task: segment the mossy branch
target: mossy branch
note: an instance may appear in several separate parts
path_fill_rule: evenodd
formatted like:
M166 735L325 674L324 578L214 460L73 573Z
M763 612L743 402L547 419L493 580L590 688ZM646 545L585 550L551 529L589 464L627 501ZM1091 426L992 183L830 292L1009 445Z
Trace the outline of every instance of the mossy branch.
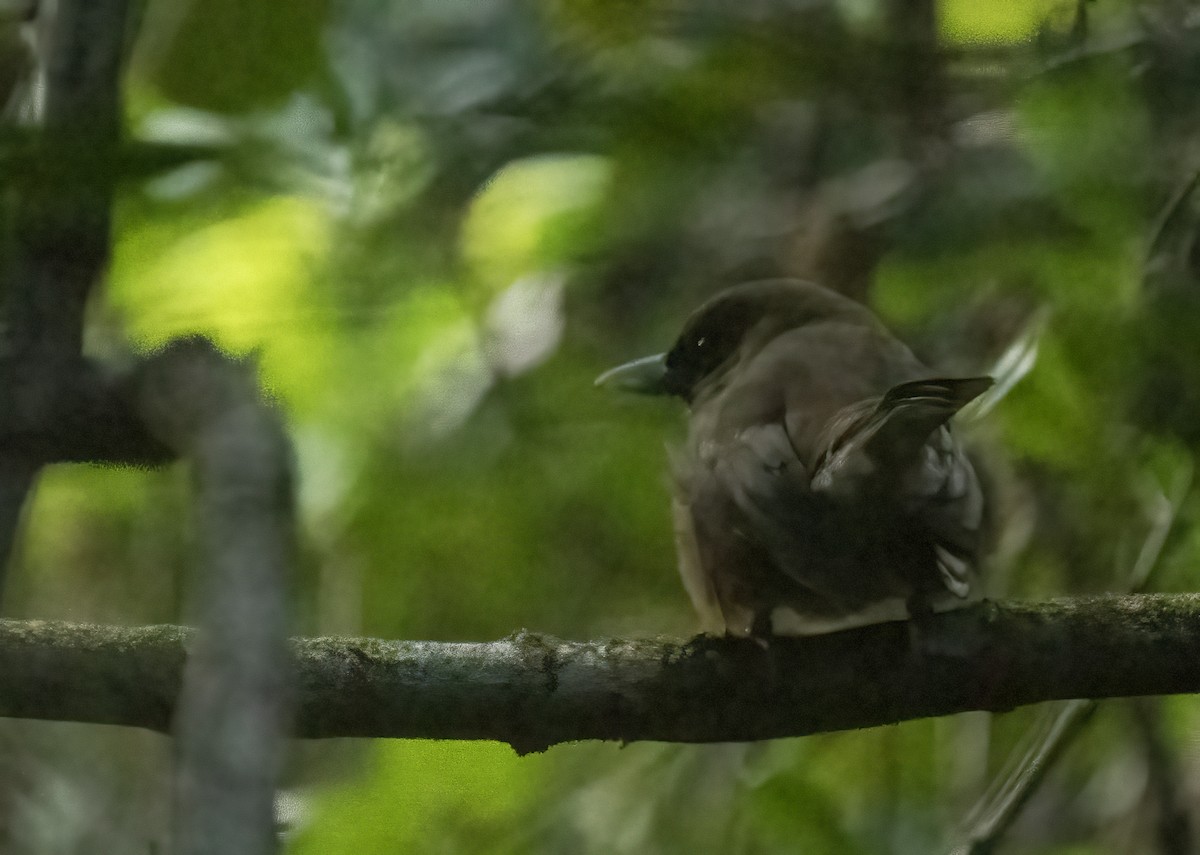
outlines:
M701 742L757 740L867 727L972 710L1004 711L1040 701L1200 692L1200 594L1093 597L1034 603L987 603L934 617L918 628L892 623L806 639L777 639L765 648L752 641L700 637L688 642L664 639L571 642L524 631L488 644L343 638L302 638L292 640L299 688L295 735L306 738L381 737L501 740L526 753L565 741L590 739ZM171 724L191 630L172 626L129 628L48 622L0 621L0 715L127 725L167 732Z

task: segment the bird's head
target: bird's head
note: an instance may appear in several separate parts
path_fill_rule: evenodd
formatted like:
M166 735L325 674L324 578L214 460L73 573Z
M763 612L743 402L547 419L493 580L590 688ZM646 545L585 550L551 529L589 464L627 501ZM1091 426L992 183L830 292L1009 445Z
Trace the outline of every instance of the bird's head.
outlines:
M609 370L596 379L596 385L640 393L673 395L691 403L701 389L715 382L740 362L753 356L778 335L807 324L838 318L874 324L873 317L865 307L819 285L798 280L779 279L745 283L721 291L692 313L670 351L638 359Z

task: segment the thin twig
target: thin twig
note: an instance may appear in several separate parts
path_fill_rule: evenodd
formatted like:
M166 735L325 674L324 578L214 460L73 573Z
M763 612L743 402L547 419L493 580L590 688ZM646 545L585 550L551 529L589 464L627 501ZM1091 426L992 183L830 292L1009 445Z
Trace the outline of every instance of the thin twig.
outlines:
M1160 852L1164 855L1189 855L1194 852L1191 814L1187 807L1187 800L1180 797L1182 787L1176 764L1163 738L1163 724L1159 698L1132 699L1128 705L1145 753L1148 773L1147 788L1157 807L1156 835Z
M1040 721L1024 734L1022 741L1010 755L1007 763L964 821L950 855L987 855L992 852L1055 763L1084 728L1099 705L1094 699L1073 700L1044 713ZM1134 594L1144 592L1159 561L1168 536L1192 484L1191 468L1176 473L1167 495L1157 490L1149 501L1150 527L1128 576L1127 587Z

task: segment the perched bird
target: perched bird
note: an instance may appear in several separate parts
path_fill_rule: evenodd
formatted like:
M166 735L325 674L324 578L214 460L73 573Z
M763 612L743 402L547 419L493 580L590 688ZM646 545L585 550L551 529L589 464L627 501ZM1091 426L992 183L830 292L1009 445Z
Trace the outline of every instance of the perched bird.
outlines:
M734 286L717 294L691 315L670 351L616 367L597 378L597 385L681 397L691 408L685 447L672 453L675 528L681 576L706 630L737 635L812 634L950 609L980 597L978 573L985 500L973 465L948 426L949 418L992 385L989 377L937 378L863 306L818 285L792 280L770 280Z

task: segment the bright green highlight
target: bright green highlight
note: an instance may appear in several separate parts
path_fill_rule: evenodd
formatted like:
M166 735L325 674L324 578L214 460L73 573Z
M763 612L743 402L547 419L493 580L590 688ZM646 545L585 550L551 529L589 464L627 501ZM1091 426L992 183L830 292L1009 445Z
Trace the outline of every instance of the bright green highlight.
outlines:
M501 842L531 798L536 798L551 759L547 753L520 758L507 745L491 742L379 741L373 745L373 767L364 777L317 800L312 825L300 833L289 849L290 855L391 855L398 852L519 852Z
M1054 14L1060 13L1064 5L1060 0L994 0L982 3L971 0L945 0L939 5L942 35L949 41L963 43L994 43L1027 41L1032 38L1043 23Z
M611 166L606 158L592 155L557 154L533 157L507 164L486 183L471 205L462 232L463 252L478 277L494 288L504 287L520 274L561 264L584 242L611 179Z
M130 337L144 347L154 348L177 336L200 333L212 337L221 347L238 354L257 352L266 384L293 406L312 405L319 399L328 366L328 315L322 312L313 285L331 246L331 224L323 207L311 199L282 195L248 203L228 217L207 222L158 220L133 225L125 230L116 248L110 294L112 303L123 313Z

